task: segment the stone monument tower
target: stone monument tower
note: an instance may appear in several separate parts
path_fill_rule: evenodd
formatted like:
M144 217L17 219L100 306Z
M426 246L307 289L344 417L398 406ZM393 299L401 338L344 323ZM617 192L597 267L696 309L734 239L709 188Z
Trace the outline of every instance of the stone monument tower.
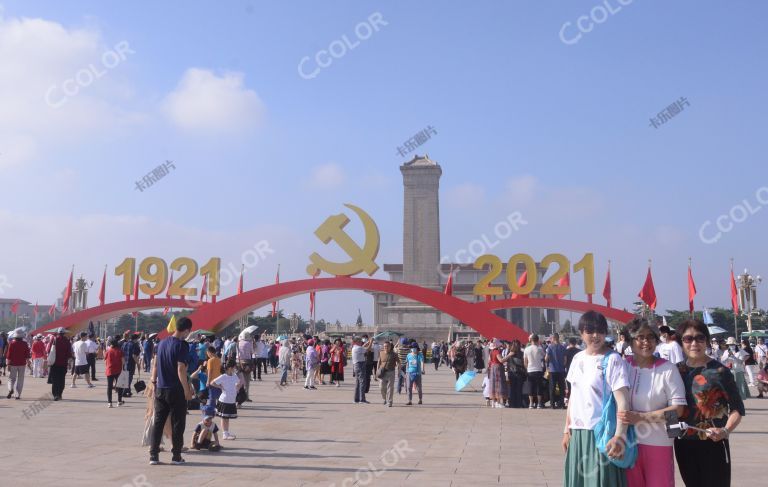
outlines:
M404 187L403 272L403 282L433 288L440 288L439 267L440 257L439 194L439 181L442 174L441 166L427 156L421 157L417 156L400 166Z

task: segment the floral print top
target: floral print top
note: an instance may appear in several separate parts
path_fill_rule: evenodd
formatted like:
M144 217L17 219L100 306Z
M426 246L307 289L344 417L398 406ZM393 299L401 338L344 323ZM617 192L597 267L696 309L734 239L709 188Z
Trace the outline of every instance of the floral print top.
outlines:
M740 415L745 416L745 409L733 376L730 370L721 363L715 360L710 360L704 367L690 367L684 362L678 366L685 385L687 405L683 414L679 419L690 425L701 429L725 427L729 414L733 411L738 411ZM682 438L689 440L708 440L706 434L689 429Z

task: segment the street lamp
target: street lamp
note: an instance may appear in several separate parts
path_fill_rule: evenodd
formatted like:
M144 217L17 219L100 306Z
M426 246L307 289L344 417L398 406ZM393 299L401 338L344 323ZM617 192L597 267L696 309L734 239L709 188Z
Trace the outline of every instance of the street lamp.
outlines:
M752 333L752 315L757 313L757 302L756 289L762 280L760 276L751 276L746 268L743 273L737 277L737 285L739 289L739 298L742 314L746 316L748 331Z

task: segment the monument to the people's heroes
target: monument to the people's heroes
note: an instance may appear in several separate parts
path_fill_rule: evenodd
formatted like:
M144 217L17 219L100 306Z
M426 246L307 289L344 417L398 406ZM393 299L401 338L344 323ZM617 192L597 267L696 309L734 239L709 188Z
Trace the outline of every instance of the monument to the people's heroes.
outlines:
M441 166L427 155L417 156L400 166L403 179L404 195L403 218L403 264L384 264L383 269L389 276L390 280L417 285L442 291L452 267L453 271L453 295L467 301L476 302L482 298L473 292L475 284L488 272L481 269L475 269L472 263L441 263L439 195L439 183L443 172ZM387 293L371 292L374 300L374 324L381 330L397 331L420 341L447 340L451 332L474 333L471 329L463 327L455 318L425 304ZM559 322L559 311L538 309L501 309L495 313L528 331L533 331L542 318L549 322ZM545 269L537 264L538 278L537 283L541 282ZM505 281L503 275L493 280L492 284L503 285ZM531 297L539 297L539 283L531 294Z

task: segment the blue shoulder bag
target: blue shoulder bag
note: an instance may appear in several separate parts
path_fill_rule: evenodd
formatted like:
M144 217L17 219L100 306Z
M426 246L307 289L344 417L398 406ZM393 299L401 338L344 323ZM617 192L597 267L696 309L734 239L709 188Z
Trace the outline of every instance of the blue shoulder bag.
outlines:
M634 426L630 424L627 429L624 456L620 459L608 458L606 446L608 442L615 434L617 426L617 406L615 398L607 383L606 377L608 361L612 352L605 355L602 362L603 380L603 407L600 421L596 426L594 430L595 441L599 452L607 458L611 463L620 468L632 468L637 458L638 450Z

